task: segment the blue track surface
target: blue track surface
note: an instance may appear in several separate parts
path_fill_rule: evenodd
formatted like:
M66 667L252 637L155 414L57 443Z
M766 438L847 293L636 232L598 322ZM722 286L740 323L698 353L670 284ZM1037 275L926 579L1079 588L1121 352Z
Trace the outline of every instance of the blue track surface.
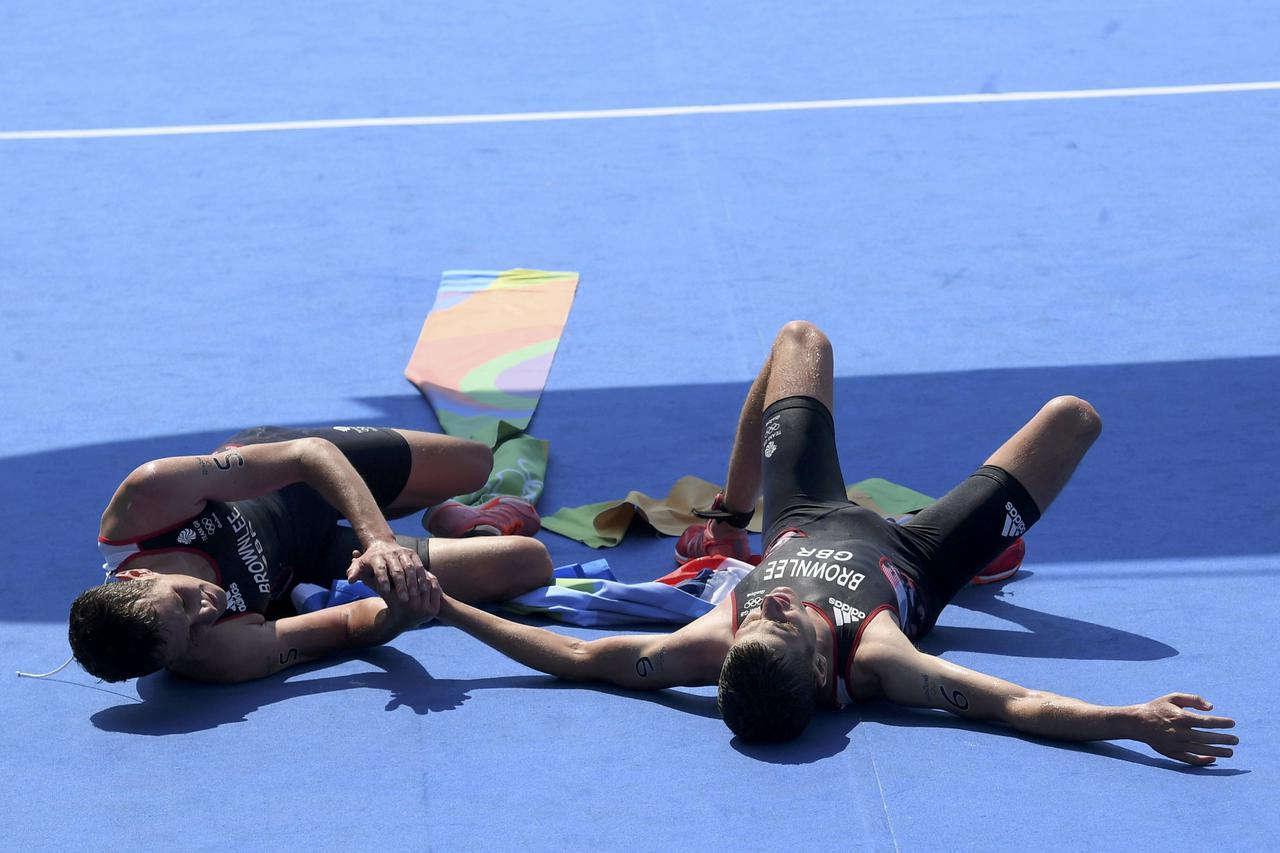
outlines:
M14 849L602 850L771 849L790 838L837 850L1168 849L1258 850L1274 846L1280 743L1273 714L1280 446L1280 241L1276 240L1280 92L1147 98L115 139L0 141L0 518L8 532L0 575L0 663L5 671L50 668L64 657L66 605L97 578L96 518L121 477L145 459L203 450L246 424L372 423L434 429L431 412L400 376L443 268L578 269L583 281L532 431L553 443L544 512L638 490L660 493L685 472L719 481L742 394L782 321L815 319L835 340L840 453L848 480L877 474L937 495L963 476L1050 396L1069 392L1091 399L1106 421L1103 437L1030 540L1026 571L1001 590L971 589L946 613L925 648L1012 680L1105 703L1136 703L1176 689L1202 693L1240 724L1237 756L1210 770L1179 770L1136 743L1077 747L1031 741L948 717L875 706L823 717L800 743L773 749L738 747L716 716L710 689L647 697L555 684L446 627L431 626L360 657L251 685L210 689L163 676L106 686L73 669L49 684L0 675L0 800ZM1258 3L1152 3L1102 10L1075 2L807 5L530 3L404 4L10 4L0 34L0 132L1180 85L1280 79L1280 25ZM632 538L606 556L624 580L649 579L667 570L672 541ZM559 562L596 553L546 534Z

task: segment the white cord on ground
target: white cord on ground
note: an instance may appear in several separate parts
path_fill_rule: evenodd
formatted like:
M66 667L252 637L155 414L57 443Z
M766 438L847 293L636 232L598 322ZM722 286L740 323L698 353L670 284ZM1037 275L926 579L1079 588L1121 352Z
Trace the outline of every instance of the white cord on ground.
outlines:
M67 659L64 663L54 670L41 674L35 674L17 670L16 675L19 677L25 677L41 679L49 677L60 672L73 662L74 656Z

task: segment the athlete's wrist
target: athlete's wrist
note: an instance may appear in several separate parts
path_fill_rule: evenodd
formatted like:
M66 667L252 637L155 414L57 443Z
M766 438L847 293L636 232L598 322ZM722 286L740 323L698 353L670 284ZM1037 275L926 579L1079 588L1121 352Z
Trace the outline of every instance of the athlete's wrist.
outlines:
M358 540L366 550L378 545L395 546L399 544L394 533L384 519L380 518L376 521L372 521L364 523L353 523L352 527Z
M1144 704L1137 704L1112 709L1116 714L1114 723L1119 733L1115 738L1146 742L1148 733L1149 719L1148 710Z
M400 634L405 629L399 625L395 613L382 598L369 598L353 603L352 612L347 624L348 643L352 648L365 648L385 644Z

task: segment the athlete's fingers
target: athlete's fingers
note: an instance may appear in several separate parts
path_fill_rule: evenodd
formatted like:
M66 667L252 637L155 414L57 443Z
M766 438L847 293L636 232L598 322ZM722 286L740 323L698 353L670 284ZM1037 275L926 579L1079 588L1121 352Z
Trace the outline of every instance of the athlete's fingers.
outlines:
M1171 752L1165 754L1169 757L1185 763L1197 766L1206 766L1213 763L1216 759L1211 756L1200 756L1187 752Z
M442 602L443 593L436 576L428 574L428 607L431 617L434 617L438 612Z
M403 566L397 561L389 563L389 573L398 598L403 602L408 600L408 594L405 588L405 575Z
M1174 693L1164 697L1168 701L1183 708L1190 707L1194 707L1203 710L1212 710L1212 704L1199 695L1184 693Z
M380 595L388 595L391 591L391 586L384 561L376 558L370 565L376 583L376 587Z
M1234 753L1230 747L1219 746L1215 746L1204 744L1187 744L1188 751L1199 755L1219 757L1232 757Z
M407 558L404 560L405 576L405 587L408 599L411 604L416 606L420 599L420 586L418 580L418 575L422 570L414 565Z
M424 566L420 566L415 572L415 577L419 592L424 598L428 595L430 588L430 580L431 576L428 570Z
M1187 739L1195 743L1208 744L1215 744L1238 745L1239 741L1238 737L1234 735L1212 731L1202 731L1195 729L1191 729L1187 734Z
M1184 712L1189 724L1199 728L1234 728L1236 724L1233 718L1195 714L1191 712Z

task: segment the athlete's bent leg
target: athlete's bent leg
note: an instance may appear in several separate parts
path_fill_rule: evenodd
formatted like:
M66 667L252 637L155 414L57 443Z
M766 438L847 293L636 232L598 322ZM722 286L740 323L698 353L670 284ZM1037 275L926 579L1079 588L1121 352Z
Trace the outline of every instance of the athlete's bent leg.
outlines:
M915 578L925 588L924 611L917 625L917 637L931 629L939 613L970 580L1010 547L1014 546L1052 503L1100 432L1101 420L1090 404L1076 397L1066 396L1051 399L1033 418L987 459L984 466L898 529L912 551Z
M822 402L830 412L833 407L833 355L830 341L818 327L806 321L791 321L784 325L775 337L770 353L750 389L741 411L730 457L723 503L726 509L745 512L754 506L761 489L761 423L764 410L777 401L791 396L810 396Z
M998 467L1009 473L1024 487L1042 514L1061 491L1101 431L1101 420L1095 409L1085 400L1072 396L1059 396L1046 403L1036 415L987 459L985 464Z
M770 405L787 398L801 396L818 400L829 416L832 404L832 352L829 340L816 326L805 321L793 321L784 325L776 335L769 354L749 390L741 410L729 459L724 491L710 509L713 514L709 522L688 527L676 545L676 558L679 563L701 556L715 554L750 559L750 548L745 527L761 491L763 474L762 451L763 415Z
M429 569L439 580L442 590L454 598L470 604L477 604L507 600L530 590L550 583L552 567L548 552L541 542L527 537L502 536L452 540L437 538L428 539Z
M492 453L489 448L479 442L438 434L398 429L394 430L408 442L411 454L411 468L405 486L387 508L393 510L415 510L434 505L450 497L470 493L485 484L492 467Z

